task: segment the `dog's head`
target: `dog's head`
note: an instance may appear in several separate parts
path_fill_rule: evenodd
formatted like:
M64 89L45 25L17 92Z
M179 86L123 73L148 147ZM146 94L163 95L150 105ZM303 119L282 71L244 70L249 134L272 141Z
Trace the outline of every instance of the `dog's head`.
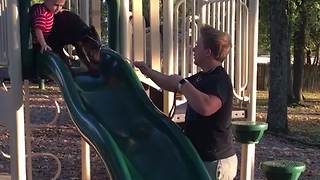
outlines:
M86 34L79 42L79 44L82 48L84 52L86 57L90 63L97 64L99 63L100 59L100 52L102 44L99 36L94 26L90 26L87 33Z

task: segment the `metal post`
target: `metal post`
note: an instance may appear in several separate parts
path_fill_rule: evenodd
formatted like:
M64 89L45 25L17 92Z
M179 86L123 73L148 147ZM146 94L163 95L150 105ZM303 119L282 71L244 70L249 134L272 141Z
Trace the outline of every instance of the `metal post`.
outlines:
M193 48L195 46L196 42L197 33L196 28L196 9L197 1L195 0L191 1L193 2L192 9L192 19L191 26L192 30L191 39L192 37L191 42L191 47L189 48ZM196 69L194 65L193 64L192 62L191 64L191 73L194 74L196 73ZM191 62L193 59L191 54L191 56ZM191 49L191 53L192 55L192 51Z
M18 10L18 0L11 0L7 2L7 11L8 15L7 24L8 39L11 39L8 42L8 58L10 62L9 65L9 74L11 82L11 88L8 93L11 102L9 102L10 110L8 125L10 130L10 140L11 162L11 169L12 179L16 180L17 179L22 180L26 179L25 139L24 115L24 111L22 91L22 80L21 57L20 32L20 26Z
M86 22L88 25L90 21L89 16L89 5L90 7L89 1L85 0L80 0L79 5L79 12L80 16L84 22Z
M145 45L144 38L144 31L142 11L143 7L142 6L142 0L134 0L133 2L132 0L133 12L133 48L133 55L134 61L144 61L144 43Z
M82 180L90 180L90 145L87 143L85 141L82 137L81 140L81 156L82 174ZM80 17L88 24L89 24L89 1L85 0L81 0L79 4L80 13Z
M236 39L235 46L236 44L235 61L235 66L234 71L235 69L234 85L235 91L237 95L240 95L241 79L241 66L242 58L241 60L242 54L241 48L242 49L241 43L242 39L241 33L242 31L242 24L241 7L242 5L240 0L237 0L235 6L236 4Z
M160 33L159 29L160 25L160 15L159 9L160 11L160 5L159 1L154 1L150 0L150 25L151 31L150 29L151 47L151 67L156 70L159 71L161 71L160 48Z
M130 57L129 44L132 42L127 41L129 40L129 36L132 36L130 35L128 29L130 28L128 27L129 21L129 1L127 0L121 0L120 13L120 29L121 33L120 40L120 52L124 57L128 58Z
M90 6L90 14L89 12L90 16L90 22L95 28L99 36L101 37L101 17L100 19L101 15L101 1L94 0L90 0L92 1L89 1L91 5Z
M26 139L26 144L27 162L27 178L28 180L32 180L32 155L31 138L30 120L30 97L29 82L28 80L24 80L24 87L25 97L24 95L25 103L25 115Z
M258 24L259 4L259 0L250 0L249 3L249 60L249 78L251 78L249 81L248 88L250 92L250 102L248 112L248 121L256 121L256 92L257 70L257 65L256 61L257 57L258 41ZM255 146L253 143L249 145L242 145L241 168L241 175L240 180L247 180L254 179Z
M164 47L164 73L170 75L168 74L172 74L174 70L173 69L174 65L173 64L173 8L174 10L173 5L174 0L167 0L162 3L164 3L163 8L164 19L163 28L163 34L165 34L165 36L163 36L163 40L166 44ZM172 105L173 101L173 94L168 92L169 91L165 91L164 94L164 109L163 107L164 112L168 114Z
M91 177L90 172L91 174L90 167L90 147L88 143L82 138L81 139L81 167L82 180L90 180Z

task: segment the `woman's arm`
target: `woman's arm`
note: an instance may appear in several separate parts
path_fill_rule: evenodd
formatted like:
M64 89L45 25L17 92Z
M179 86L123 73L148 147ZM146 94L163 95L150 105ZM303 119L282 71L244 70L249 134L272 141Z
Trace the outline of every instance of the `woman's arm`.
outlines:
M187 81L187 82L183 84L179 90L186 98L188 102L188 103L195 111L204 116L208 116L211 115L217 111L222 107L222 102L220 98L216 96L212 95L209 95L202 92L195 88L191 83ZM161 73L150 68L143 62L134 62L133 64L140 69L140 71L148 77L152 79L157 85L166 90L171 91L176 91L178 90L179 82L183 79L181 76L177 75L173 75L169 76Z
M154 70L150 68L143 62L133 62L134 65L138 68L139 68L142 73L151 79L160 87L165 90L171 91L173 92L177 91L177 86L180 79L182 79L182 77L178 76L181 77L177 79L177 78L175 77L179 75L173 75L169 76Z
M187 82L182 85L180 89L180 92L185 96L187 100L189 105L198 113L204 116L209 116L216 112L222 107L222 103L221 99L217 96L206 94L200 91L194 87L191 83L187 81Z

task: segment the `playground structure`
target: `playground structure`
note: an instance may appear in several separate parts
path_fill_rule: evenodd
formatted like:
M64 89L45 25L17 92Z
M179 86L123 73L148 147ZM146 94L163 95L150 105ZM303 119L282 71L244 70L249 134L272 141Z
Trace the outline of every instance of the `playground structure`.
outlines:
M119 52L125 57L136 61L145 60L155 69L170 74L176 73L185 76L199 71L192 64L192 56L191 47L195 44L199 26L203 23L209 24L230 34L232 38L233 48L224 66L230 75L235 88L234 92L235 96L242 101L248 101L248 121L255 121L256 87L256 69L257 43L258 1L251 0L247 2L238 0L214 1L176 1L171 0L163 1L162 10L158 1L150 1L150 8L149 27L144 26L144 19L142 15L142 0L132 0L132 12L129 11L129 1L109 1L110 16L109 21L110 38L109 42L111 48ZM10 129L11 169L13 179L25 179L25 167L24 126L22 92L22 69L21 58L27 58L24 52L28 46L21 32L25 31L27 21L18 21L27 10L23 5L26 1L20 1L20 10L17 1L9 1L1 0L1 15L0 20L1 26L6 28L6 33L1 33L1 64L8 67L11 85L9 92L0 91L0 102L1 115L0 120ZM241 179L254 179L254 144L242 145L241 162ZM89 146L84 143L83 148L83 179L90 179L88 151ZM88 1L79 1L79 12L85 21L89 21ZM164 92L164 112L168 113L173 99L173 94ZM163 23L160 17L160 10L163 15ZM145 47L151 47L148 54ZM151 41L145 41L149 36ZM162 34L159 29L161 23ZM132 14L132 23L129 21ZM191 6L191 11L186 9ZM160 44L165 41L165 45ZM150 34L146 35L147 30Z

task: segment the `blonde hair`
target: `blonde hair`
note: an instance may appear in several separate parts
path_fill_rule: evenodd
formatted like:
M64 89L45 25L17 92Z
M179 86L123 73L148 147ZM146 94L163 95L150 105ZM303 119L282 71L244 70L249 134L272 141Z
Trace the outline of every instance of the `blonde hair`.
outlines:
M209 48L211 50L212 56L214 56L217 61L223 62L226 58L229 53L231 46L231 41L230 37L227 33L217 30L212 27L208 25L205 25L201 27L200 32L201 38L202 36L203 45L205 48Z

